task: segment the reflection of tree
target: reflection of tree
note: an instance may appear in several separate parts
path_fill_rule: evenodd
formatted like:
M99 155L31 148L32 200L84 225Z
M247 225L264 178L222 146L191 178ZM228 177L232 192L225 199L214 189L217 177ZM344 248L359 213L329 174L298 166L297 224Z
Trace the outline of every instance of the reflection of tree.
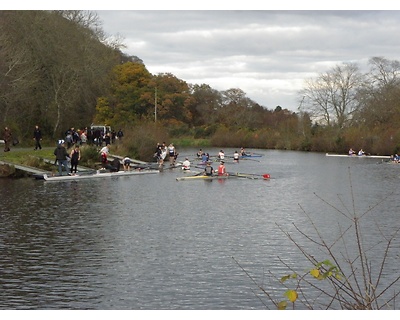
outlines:
M311 214L306 212L300 205L300 209L310 223L301 229L298 224L293 223L293 231L288 230L277 222L277 227L287 236L293 247L299 250L302 258L292 263L284 254L278 257L281 264L287 269L287 274L279 275L272 270L268 270L270 280L280 284L283 299L277 296L272 287L261 284L235 259L235 261L258 289L257 297L267 306L269 305L260 297L264 297L278 309L339 310L394 310L398 309L396 302L400 293L398 284L400 277L392 263L398 258L398 235L400 231L399 227L384 223L380 223L382 212L377 209L394 196L394 192L387 194L363 212L357 212L355 202L350 169L349 168L350 188L350 203L346 204L342 196L338 196L339 207L315 194L320 201L323 210L338 216L337 232L330 226L324 232L323 225L318 226ZM303 261L309 266L304 270ZM367 219L372 219L375 223L370 223Z

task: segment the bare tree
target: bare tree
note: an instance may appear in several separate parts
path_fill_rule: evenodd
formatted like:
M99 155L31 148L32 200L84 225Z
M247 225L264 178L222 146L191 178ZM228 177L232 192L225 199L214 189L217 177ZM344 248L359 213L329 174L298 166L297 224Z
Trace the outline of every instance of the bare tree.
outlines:
M0 39L2 44L0 48L0 120L18 124L18 128L28 128L39 121L48 132L56 136L67 127L73 126L85 126L93 120L97 97L103 95L109 87L109 71L120 62L120 53L116 48L105 45L97 14L84 11L7 11L0 13Z
M391 85L399 85L400 67L400 62L396 60L389 60L383 57L374 57L369 60L369 64L371 67L369 74L369 79L371 83L375 86L380 87Z
M328 125L337 124L341 129L346 123L351 116L357 106L356 96L358 87L362 84L363 76L359 71L358 65L351 63L344 63L341 65L337 65L330 70L321 74L315 79L310 79L306 81L305 88L299 92L304 99L302 105L302 109L311 113L314 117L322 119Z
M359 90L358 95L359 107L355 119L359 123L363 123L369 127L374 126L398 127L398 123L400 118L400 108L399 104L400 96L400 62L396 60L391 60L381 57L374 57L369 60L370 69L366 76L365 84Z

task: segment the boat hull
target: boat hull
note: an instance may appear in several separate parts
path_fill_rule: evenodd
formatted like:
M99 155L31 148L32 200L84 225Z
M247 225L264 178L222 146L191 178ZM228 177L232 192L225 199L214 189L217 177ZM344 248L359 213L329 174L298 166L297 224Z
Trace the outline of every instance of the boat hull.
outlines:
M236 177L234 176L212 176L198 175L198 176L180 177L176 178L177 181L190 180L209 180L222 179L226 179Z
M97 179L115 177L129 176L136 175L150 174L159 173L159 171L157 170L144 170L142 171L126 171L113 172L99 173L82 175L62 176L49 176L46 174L43 175L44 180L52 182L53 181L67 181L72 180L93 179Z
M355 154L356 155L338 154L332 154L326 153L326 156L333 157L338 157L355 158L365 158L386 159L390 159L390 156L386 156L372 155L365 155L359 156Z

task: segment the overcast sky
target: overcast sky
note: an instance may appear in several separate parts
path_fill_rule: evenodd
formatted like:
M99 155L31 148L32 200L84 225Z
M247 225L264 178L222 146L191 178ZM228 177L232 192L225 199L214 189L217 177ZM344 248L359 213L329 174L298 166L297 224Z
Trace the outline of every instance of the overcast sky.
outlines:
M278 105L296 112L300 99L298 92L304 87L304 80L312 78L338 64L345 62L357 62L365 72L370 57L379 56L392 60L400 60L400 12L392 0L369 1L351 0L337 0L326 5L326 1L316 0L263 2L251 0L239 1L204 0L195 2L173 0L167 1L162 0L121 2L99 1L95 2L71 0L67 2L15 0L1 5L6 9L75 9L97 11L104 30L110 36L121 36L125 45L124 53L141 58L151 74L170 73L189 84L207 84L220 91L235 88L241 88L248 97L263 106L273 110Z
M299 105L298 91L303 88L305 79L312 78L338 64L345 62L355 62L365 69L369 58L376 56L381 56L391 60L400 60L400 11L389 10L385 11L349 11L345 10L297 11L257 10L253 11L197 10L148 11L144 10L126 10L110 11L102 10L97 12L103 24L104 31L110 35L120 35L126 47L123 51L130 55L134 55L142 59L149 72L153 74L164 73L171 73L180 79L192 84L207 84L218 90L226 90L232 88L241 88L249 98L270 109L274 109L277 105L290 110L296 111Z

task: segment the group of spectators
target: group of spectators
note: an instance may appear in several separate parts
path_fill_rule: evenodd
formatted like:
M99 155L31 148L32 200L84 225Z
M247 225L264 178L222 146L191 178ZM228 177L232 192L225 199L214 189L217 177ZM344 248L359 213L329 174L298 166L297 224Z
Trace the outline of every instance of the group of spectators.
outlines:
M67 149L77 144L80 145L87 144L91 145L93 144L97 146L109 145L115 143L115 139L122 139L123 135L123 131L120 129L117 133L114 129L109 132L105 132L99 129L93 130L89 128L80 129L76 130L72 127L65 132L65 141L67 145Z

